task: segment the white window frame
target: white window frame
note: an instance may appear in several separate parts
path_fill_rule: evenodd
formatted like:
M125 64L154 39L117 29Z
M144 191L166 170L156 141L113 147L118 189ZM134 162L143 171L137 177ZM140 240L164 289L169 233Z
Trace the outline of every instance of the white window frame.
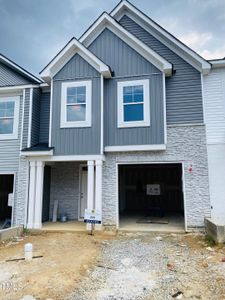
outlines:
M93 81L90 80L86 81L79 81L67 82L63 82L61 88L61 117L60 128L66 128L87 127L91 127L91 123L92 101L92 82ZM85 121L67 121L67 88L70 87L79 87L81 86L85 86L86 88L86 117Z
M128 81L118 82L117 85L117 117L118 115L117 123L117 127L119 128L134 127L145 127L150 126L150 100L149 83L149 79L145 79L143 80ZM123 92L123 87L130 86L138 86L140 85L144 86L143 87L143 96L144 100L143 105L144 119L140 121L124 121L124 113Z
M0 101L1 103L8 102L13 102L15 103L14 108L13 128L13 132L9 134L5 134L1 133L0 136L0 140L7 140L14 139L18 139L19 120L19 116L20 100L20 96L0 96Z

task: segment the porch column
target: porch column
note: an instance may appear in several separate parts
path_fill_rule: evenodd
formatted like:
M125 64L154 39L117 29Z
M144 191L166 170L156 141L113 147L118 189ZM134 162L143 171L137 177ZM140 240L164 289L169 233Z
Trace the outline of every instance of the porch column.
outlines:
M35 191L36 173L36 163L35 161L31 161L29 164L29 175L30 173L29 180L29 192L28 207L27 229L32 229L34 224L34 211L35 195Z
M94 207L94 161L88 161L88 179L87 196L87 208L89 209L93 209Z
M101 160L96 160L96 173L95 190L95 209L101 213L101 220L102 218L102 169L103 161ZM99 230L102 228L102 224L98 224L97 226L96 224L96 229L100 229Z
M36 183L36 192L35 201L34 220L34 228L37 229L41 229L42 225L42 209L43 191L43 187L44 169L44 162L40 161L37 161Z

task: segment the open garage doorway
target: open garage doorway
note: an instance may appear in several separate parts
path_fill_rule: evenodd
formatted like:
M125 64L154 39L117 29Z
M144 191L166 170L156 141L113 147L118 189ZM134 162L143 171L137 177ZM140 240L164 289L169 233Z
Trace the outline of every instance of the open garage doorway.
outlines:
M7 228L11 226L12 212L13 199L14 181L14 175L12 174L0 174L0 230L3 229Z
M173 232L185 230L184 213L184 202L182 176L182 164L174 163L161 164L134 164L120 165L118 166L119 182L119 228L123 230L139 230L166 231Z

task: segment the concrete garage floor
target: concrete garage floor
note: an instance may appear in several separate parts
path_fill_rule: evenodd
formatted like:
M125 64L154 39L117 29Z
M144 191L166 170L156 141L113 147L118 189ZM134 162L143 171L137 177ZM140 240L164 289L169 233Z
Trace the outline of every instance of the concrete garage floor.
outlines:
M165 218L161 218L164 219L168 220L168 224L143 223L137 223L137 220L139 220L144 217L142 216L144 215L136 214L125 214L127 215L122 215L120 218L119 224L119 228L121 231L128 232L139 232L137 231L144 232L171 232L181 233L185 232L184 218L182 215L178 214L166 214Z

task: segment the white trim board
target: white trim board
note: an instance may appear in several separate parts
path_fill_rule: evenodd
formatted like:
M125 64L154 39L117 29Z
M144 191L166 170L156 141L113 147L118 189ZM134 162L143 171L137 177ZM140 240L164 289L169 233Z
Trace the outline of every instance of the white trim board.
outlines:
M28 132L27 147L29 148L31 145L31 137L32 125L33 109L33 88L31 88L30 91L29 107L29 119L28 128Z
M156 144L152 145L133 145L115 146L106 146L105 148L105 152L127 152L144 151L162 151L166 150L166 145L164 144Z
M189 63L204 74L208 74L211 68L211 64L191 49L176 38L159 25L152 20L133 5L127 1L123 0L113 9L110 15L118 21L125 15L131 18L139 25L151 34L165 45L170 49ZM160 34L156 34L157 31Z
M52 81L51 80L59 71L76 53L78 54L91 65L101 74L105 77L107 78L111 78L111 72L109 67L105 64L98 58L76 39L74 37L55 57L40 73L41 78L48 82Z
M146 59L163 72L165 72L166 76L172 76L172 64L170 63L154 51L125 29L109 15L105 11L101 16L84 34L79 41L87 47L92 43L103 30L107 28L115 34Z
M103 155L63 155L49 156L51 155L45 156L40 156L36 155L36 156L29 157L27 158L31 161L35 161L40 160L40 161L53 162L76 161L87 161L92 160L90 161L99 160L105 161L105 156Z

